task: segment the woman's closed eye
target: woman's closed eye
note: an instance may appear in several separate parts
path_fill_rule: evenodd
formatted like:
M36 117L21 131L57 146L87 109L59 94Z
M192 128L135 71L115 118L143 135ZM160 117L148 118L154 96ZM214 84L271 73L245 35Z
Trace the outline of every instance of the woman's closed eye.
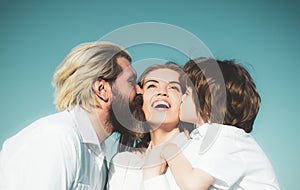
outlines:
M181 92L181 87L177 85L170 85L170 87L169 88L178 92Z
M155 88L156 88L156 85L152 84L148 84L147 86L146 84L146 89Z

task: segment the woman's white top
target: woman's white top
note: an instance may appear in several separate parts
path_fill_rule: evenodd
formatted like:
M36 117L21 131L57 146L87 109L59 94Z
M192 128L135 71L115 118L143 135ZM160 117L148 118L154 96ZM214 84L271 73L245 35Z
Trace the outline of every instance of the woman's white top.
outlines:
M205 124L195 129L191 134L192 140L189 140L188 144L182 152L191 163L194 168L198 168L207 172L215 179L212 185L209 189L228 189L235 190L250 189L276 190L280 189L274 171L270 162L261 148L250 134L241 129L231 126L216 124ZM152 189L169 190L180 190L169 168L166 173L166 174L155 177L143 182L142 182L142 163L140 168L134 171L127 168L122 172L127 178L123 181L124 177L118 174L118 169L116 169L114 174L110 176L111 181L108 183L112 187L116 187L110 189L143 189L148 190ZM122 181L123 186L119 183L120 186L113 186L116 180ZM131 184L131 188L127 188L126 184ZM126 176L129 172L130 174Z
M129 152L121 152L114 156L110 164L107 188L109 190L144 190L143 179L143 174L144 160L142 156L135 153ZM177 146L182 148L182 149L188 145L188 139L184 133L180 133L169 141L177 144ZM156 187L152 186L151 189L160 189L160 187ZM151 141L147 150L148 152L151 148ZM157 185L161 186L161 182ZM168 184L168 182L165 183Z

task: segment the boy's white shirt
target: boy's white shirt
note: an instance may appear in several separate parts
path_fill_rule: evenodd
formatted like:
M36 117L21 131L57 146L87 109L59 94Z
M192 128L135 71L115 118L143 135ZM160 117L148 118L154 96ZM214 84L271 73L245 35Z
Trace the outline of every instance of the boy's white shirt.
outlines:
M280 189L274 172L270 162L263 151L250 134L246 133L241 129L231 126L216 124L207 124L207 123L194 130L191 134L192 139L186 149L183 150L183 154L191 163L194 168L198 168L205 171L214 177L215 179L212 185L209 189L254 189L275 190ZM161 186L163 190L168 190L179 189L170 170L167 170L166 174L144 181L145 190L152 190L154 186L157 187ZM217 136L210 146L205 145L209 148L200 150L201 145L208 130L212 126L221 128Z

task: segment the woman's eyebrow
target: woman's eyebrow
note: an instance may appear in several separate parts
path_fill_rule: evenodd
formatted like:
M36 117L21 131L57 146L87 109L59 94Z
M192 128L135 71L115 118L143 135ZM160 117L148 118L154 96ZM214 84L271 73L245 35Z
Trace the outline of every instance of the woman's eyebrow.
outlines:
M149 82L159 83L159 81L152 79L150 79L146 81L143 83L145 84Z
M143 83L145 84L149 82L159 83L159 81L154 79L150 79L146 81ZM181 85L180 82L176 81L168 81L169 84L176 84Z
M180 82L176 81L170 81L169 84L176 84L181 85Z

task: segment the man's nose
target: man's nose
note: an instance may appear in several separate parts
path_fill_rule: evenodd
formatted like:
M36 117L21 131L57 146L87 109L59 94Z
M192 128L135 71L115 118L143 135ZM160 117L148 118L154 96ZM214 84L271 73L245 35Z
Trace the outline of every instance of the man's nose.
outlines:
M143 90L137 83L135 87L136 93L137 94L143 94Z

